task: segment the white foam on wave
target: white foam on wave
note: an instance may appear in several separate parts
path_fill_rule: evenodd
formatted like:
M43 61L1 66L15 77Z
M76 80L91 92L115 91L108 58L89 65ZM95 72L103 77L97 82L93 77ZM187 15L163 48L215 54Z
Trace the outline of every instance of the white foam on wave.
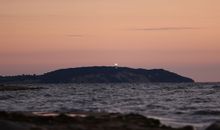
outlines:
M205 128L211 124L211 122L203 123L194 123L180 122L175 119L162 117L156 116L146 116L149 118L157 119L161 121L161 123L166 125L168 126L172 126L173 128L177 128L187 126L192 126L196 129L194 130L205 130Z

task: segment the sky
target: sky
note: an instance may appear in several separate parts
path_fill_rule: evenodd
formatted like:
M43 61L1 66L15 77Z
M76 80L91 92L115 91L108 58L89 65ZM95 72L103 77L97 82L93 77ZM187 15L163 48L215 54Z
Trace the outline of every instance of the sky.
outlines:
M113 66L116 62L120 66L124 66L136 68L143 68L147 69L160 68L166 69L179 74L190 77L199 82L208 82L220 81L220 0L0 0L0 75L35 74L39 74L61 68L70 68L84 66Z

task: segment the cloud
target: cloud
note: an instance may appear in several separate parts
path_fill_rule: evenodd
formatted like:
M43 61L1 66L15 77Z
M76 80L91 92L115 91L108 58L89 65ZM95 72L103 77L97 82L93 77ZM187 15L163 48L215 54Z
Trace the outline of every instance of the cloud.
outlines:
M83 37L83 35L79 34L68 34L66 35L67 37L78 38Z
M132 29L130 30L144 31L167 31L172 30L170 31L175 30L173 31L178 30L192 30L201 29L197 27L148 27L146 28L138 28Z

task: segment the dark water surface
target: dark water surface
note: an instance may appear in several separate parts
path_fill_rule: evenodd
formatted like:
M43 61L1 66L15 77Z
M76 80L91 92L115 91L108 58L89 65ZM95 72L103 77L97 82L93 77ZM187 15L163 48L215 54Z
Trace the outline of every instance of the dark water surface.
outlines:
M32 90L6 91L0 92L0 111L41 111L45 112L57 111L61 112L78 111L105 111L109 112L134 113L138 113L150 117L159 118L163 123L170 124L174 126L185 125L187 124L197 126L195 127L203 128L213 122L220 120L220 83L207 83L167 84L162 84L57 84L32 84L27 86L34 87L42 87L47 89Z

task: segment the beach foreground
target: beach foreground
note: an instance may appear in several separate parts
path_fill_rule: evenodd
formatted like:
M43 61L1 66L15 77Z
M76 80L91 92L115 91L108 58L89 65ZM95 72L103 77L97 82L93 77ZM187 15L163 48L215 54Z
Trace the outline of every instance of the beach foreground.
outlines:
M0 112L0 126L1 130L114 130L169 130L194 130L193 126L187 126L180 128L172 128L168 126L161 124L159 120L155 119L148 118L137 114L130 114L108 113L95 113L85 112L79 113L81 112L73 113L52 113L32 112Z

